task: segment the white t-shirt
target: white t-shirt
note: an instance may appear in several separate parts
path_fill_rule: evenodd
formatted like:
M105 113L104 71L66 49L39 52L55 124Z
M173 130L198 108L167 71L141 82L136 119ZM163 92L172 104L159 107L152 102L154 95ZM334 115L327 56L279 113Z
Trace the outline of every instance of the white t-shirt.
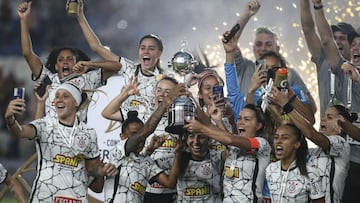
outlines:
M205 203L209 202L216 203L221 202L221 183L222 167L221 152L219 151L217 156L210 156L210 154L207 154L206 158L202 161L189 160L189 163L185 170L184 174L178 178L177 187L177 202L188 203Z
M272 202L281 203L296 202L307 203L310 199L314 200L322 198L325 196L325 191L322 187L322 176L319 170L313 167L307 166L308 177L302 176L298 167L296 167L295 162L290 166L288 170L281 170L281 161L270 163L266 170L266 178L268 185Z
M37 133L35 139L36 146L38 157L37 175L33 183L32 202L63 202L70 201L86 203L87 201L86 195L88 178L85 163L85 159L93 159L98 157L99 153L96 133L94 129L88 127L82 122L77 122L72 126L66 126L59 123L56 119L47 116L33 121L29 124L36 128Z
M109 161L117 166L119 170L119 174L114 177L108 177L105 182L104 187L105 198L105 202L110 202L114 196L113 203L139 203L143 202L145 190L149 182L153 182L156 176L160 174L163 170L158 167L155 163L150 157L141 155L137 156L131 152L129 156L125 156L125 147L126 141L122 141L116 145L110 153ZM116 193L114 194L114 189L116 189Z
M340 136L336 135L327 136L330 143L330 149L329 153L325 153L322 148L315 148L309 149L309 153L310 157L308 163L311 167L318 168L325 176L323 179L323 183L322 187L326 189L326 195L325 202L328 203L336 202L340 202L345 184L345 181L349 167L350 146L345 139ZM334 173L332 187L330 181L330 174L332 173L331 169L335 171L332 172ZM331 186L334 192L333 197L333 201L331 201L331 195L330 190ZM334 161L334 168L331 167L332 162L331 157Z
M258 151L254 154L250 154L237 147L229 146L229 154L225 162L224 173L225 171L224 182L224 202L254 202L255 195L260 203L262 199L262 192L264 183L265 173L265 169L270 161L270 154L271 148L269 144L266 139L259 137L254 138L259 142L259 146ZM226 175L229 170L233 171L233 174L230 178ZM256 188L255 190L252 188Z
M154 100L155 96L155 91L158 80L156 78L160 73L156 67L152 76L146 76L142 74L140 67L136 66L134 62L126 58L122 57L120 61L122 67L119 73L124 76L125 84L129 84L131 77L135 77L137 71L138 72L137 76L140 83L139 88L138 86L140 95L135 95L129 96L129 98L122 103L121 110L125 120L127 116L127 111L138 111L138 118L144 122L146 122L151 115L155 108Z

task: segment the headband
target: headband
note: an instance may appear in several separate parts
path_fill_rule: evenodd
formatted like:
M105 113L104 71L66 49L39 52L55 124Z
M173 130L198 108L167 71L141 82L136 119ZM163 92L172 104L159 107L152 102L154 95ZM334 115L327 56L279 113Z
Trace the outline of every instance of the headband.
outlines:
M82 98L81 95L81 91L76 87L75 86L68 83L64 83L60 85L56 90L57 92L60 89L66 90L67 91L72 95L76 102L77 106L79 106L81 102Z

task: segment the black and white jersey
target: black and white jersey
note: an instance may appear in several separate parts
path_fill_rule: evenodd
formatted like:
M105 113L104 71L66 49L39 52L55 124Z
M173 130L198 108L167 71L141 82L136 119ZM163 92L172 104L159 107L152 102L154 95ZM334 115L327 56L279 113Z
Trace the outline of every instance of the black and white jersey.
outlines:
M37 133L35 139L36 146L38 157L37 175L33 184L33 190L31 198L31 202L77 202L86 203L88 177L85 165L85 159L93 159L99 157L99 152L96 133L94 129L88 127L82 122L75 122L74 126L66 126L60 123L55 119L50 116L32 121L30 124L35 127Z
M7 172L6 167L5 169L1 163L0 164L0 184L2 184L5 180L7 176Z
M340 136L336 135L327 136L330 143L330 151L326 152L321 148L313 148L309 149L309 153L310 157L308 162L311 167L318 168L321 172L321 174L324 174L323 183L323 188L326 188L326 195L325 202L328 203L336 202L340 202L345 184L345 181L349 167L350 146L345 139Z
M228 146L229 150L229 153L225 162L224 171L225 174L223 182L224 188L224 202L230 203L231 202L253 202L257 199L260 203L262 199L262 192L264 183L265 173L265 169L270 161L270 154L271 148L269 144L266 139L259 137L255 137L259 144L258 149L253 149L255 151L247 152L237 147L232 146Z
M280 203L297 202L306 203L311 201L309 200L314 200L322 198L325 196L325 190L322 186L322 177L323 177L318 169L308 166L307 165L308 177L302 175L298 167L296 167L295 162L290 166L288 170L281 170L281 161L270 163L266 170L266 178L268 185L272 202Z

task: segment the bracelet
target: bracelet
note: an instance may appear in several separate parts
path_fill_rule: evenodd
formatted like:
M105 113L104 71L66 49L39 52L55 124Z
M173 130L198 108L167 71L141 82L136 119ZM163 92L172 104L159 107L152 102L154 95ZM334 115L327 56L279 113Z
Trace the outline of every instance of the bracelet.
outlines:
M317 6L315 5L312 7L316 10L319 10L323 8L323 5L321 4Z
M293 105L292 107L291 103L287 102L289 103L286 103L283 107L283 111L286 115L287 114L294 110Z

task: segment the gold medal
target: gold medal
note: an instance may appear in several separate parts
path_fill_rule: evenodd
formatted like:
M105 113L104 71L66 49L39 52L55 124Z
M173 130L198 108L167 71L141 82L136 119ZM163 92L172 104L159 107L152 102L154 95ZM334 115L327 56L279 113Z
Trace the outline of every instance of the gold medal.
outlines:
M157 75L156 76L156 80L159 81L165 76L163 74L159 74Z

